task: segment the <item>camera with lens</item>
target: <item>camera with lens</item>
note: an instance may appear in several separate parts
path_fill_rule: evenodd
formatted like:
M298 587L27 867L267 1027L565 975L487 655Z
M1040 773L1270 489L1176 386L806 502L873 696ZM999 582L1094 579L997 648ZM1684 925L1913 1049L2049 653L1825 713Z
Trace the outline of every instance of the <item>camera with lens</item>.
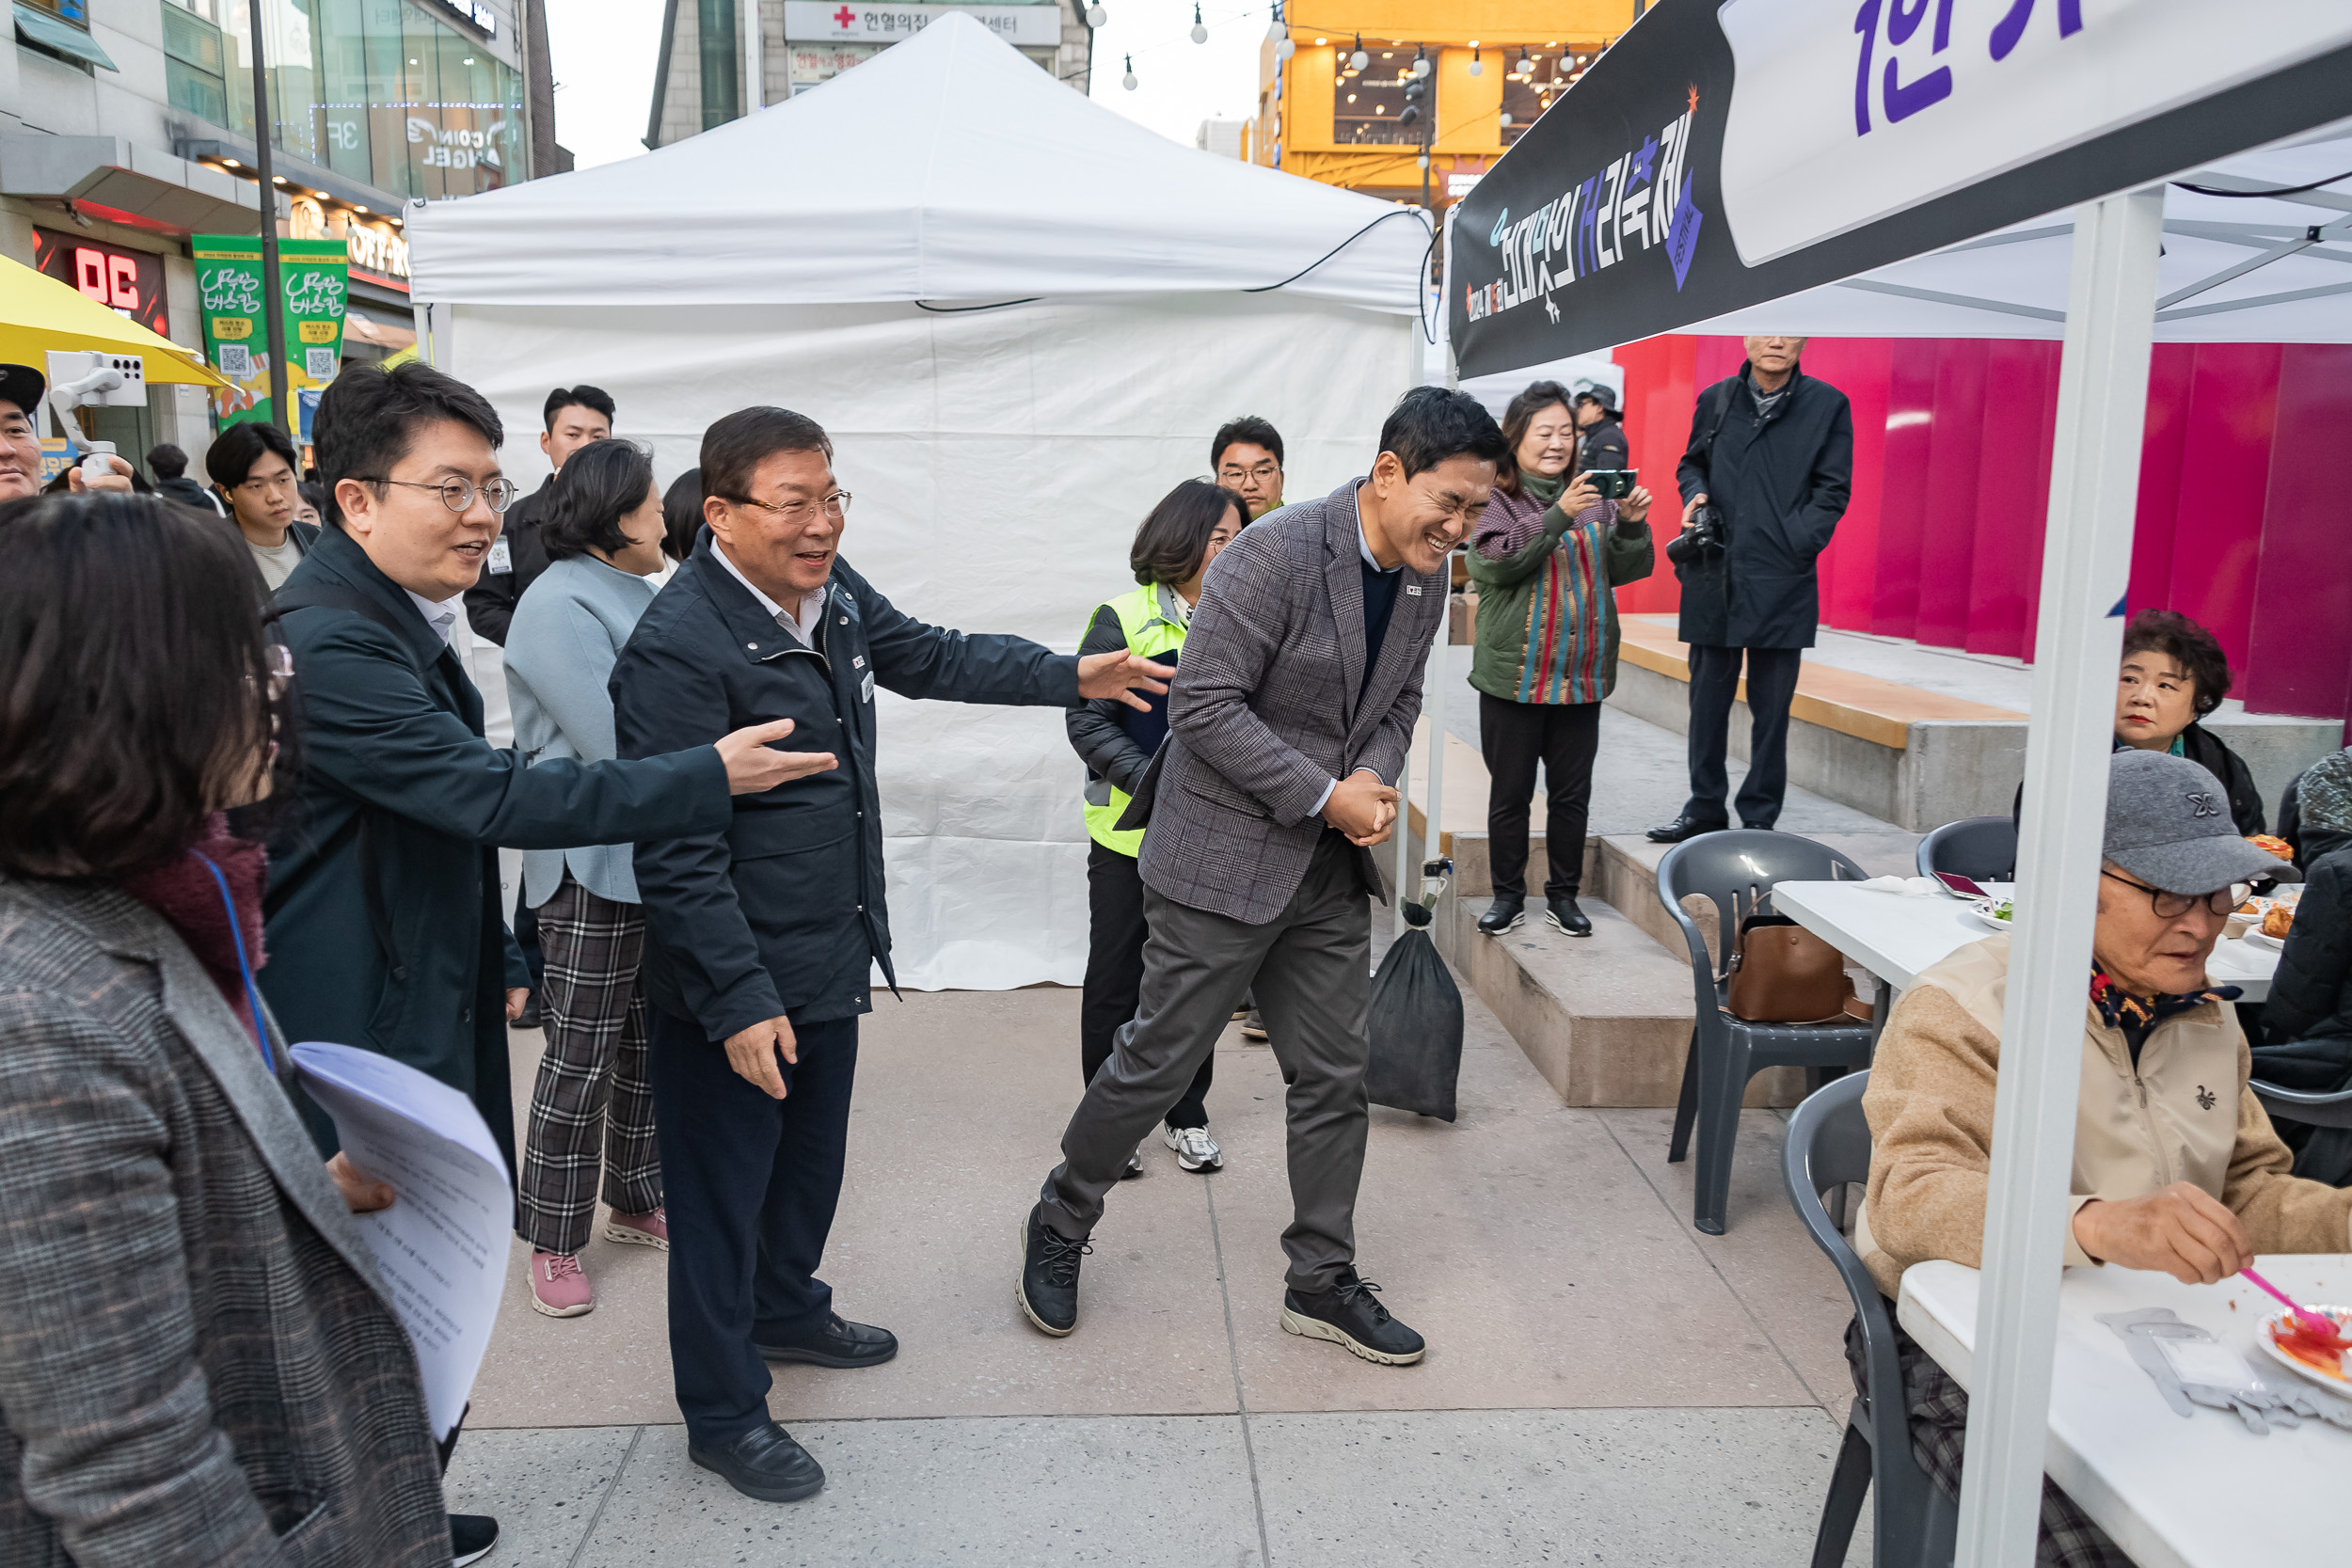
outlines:
M1688 564L1725 548L1725 533L1723 515L1717 506L1708 501L1700 505L1692 512L1688 529L1668 544L1667 554L1676 564Z

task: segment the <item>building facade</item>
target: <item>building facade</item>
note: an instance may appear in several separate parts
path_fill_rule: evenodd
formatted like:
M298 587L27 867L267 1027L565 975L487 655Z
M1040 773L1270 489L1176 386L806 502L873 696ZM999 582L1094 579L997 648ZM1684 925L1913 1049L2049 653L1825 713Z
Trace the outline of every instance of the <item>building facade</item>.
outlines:
M1644 0L1472 0L1447 6L1429 0L1360 0L1345 8L1326 0L1293 0L1284 8L1295 54L1285 62L1272 39L1263 47L1258 110L1248 140L1251 160L1314 180L1389 198L1420 202L1423 192L1422 142L1429 132L1428 192L1437 209L1467 194L1478 178L1638 15ZM1405 123L1405 90L1425 60L1428 94L1414 123Z
M265 203L255 174L257 122L268 127L276 182L267 198L281 237L343 240L351 264L343 359L373 360L413 342L403 205L479 193L570 166L554 137L541 0L13 0L14 46L0 53L0 254L72 282L99 265L140 302L131 313L172 341L200 351L202 340L189 241L193 233L255 233ZM100 436L128 455L167 439L199 459L213 430L209 400L200 388L154 388L147 409L96 410ZM252 46L259 24L268 102L256 112Z
M1092 31L1085 20L1084 0L1024 0L1009 4L905 4L883 7L830 0L667 0L644 146L664 147L744 114L754 65L746 56L747 19L755 9L758 19L759 108L816 87L954 10L974 16L1041 68L1082 93L1089 90Z

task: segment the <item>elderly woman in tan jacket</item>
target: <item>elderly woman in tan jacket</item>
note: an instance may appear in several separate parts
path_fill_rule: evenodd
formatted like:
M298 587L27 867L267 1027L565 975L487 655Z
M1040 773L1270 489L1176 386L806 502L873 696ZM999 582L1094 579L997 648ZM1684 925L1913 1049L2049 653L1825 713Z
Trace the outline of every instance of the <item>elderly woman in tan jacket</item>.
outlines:
M2186 1282L2214 1282L2239 1272L2259 1253L2352 1252L2352 1193L2287 1175L2293 1158L2249 1088L2249 1053L2231 1006L2236 988L2206 986L2205 963L2246 884L2276 868L2265 852L2237 836L2220 786L2198 765L2161 753L2129 749L2113 755L2093 956L2084 1012L2085 1037L2066 1263L2160 1270ZM1856 1245L1883 1291L1892 1297L1907 1266L1937 1258L1979 1267L2010 939L1999 936L1963 948L1922 974L1890 1016L1863 1102L1874 1141L1867 1196L1857 1222ZM1898 1330L1915 1444L1940 1485L1958 1495L1966 1393ZM2085 1568L2130 1562L2064 1494L2045 1481L2038 1561ZM1849 1350L1860 1384L1859 1335L1850 1330Z

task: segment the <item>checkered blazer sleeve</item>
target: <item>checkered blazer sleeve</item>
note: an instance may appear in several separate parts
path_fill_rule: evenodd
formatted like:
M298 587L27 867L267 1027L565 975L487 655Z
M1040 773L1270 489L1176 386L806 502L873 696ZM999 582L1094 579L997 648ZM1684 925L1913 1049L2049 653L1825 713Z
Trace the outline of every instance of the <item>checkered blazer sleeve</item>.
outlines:
M1246 531L1212 562L1191 621L1169 704L1169 727L1198 757L1221 776L1263 803L1275 822L1290 827L1310 817L1333 783L1330 774L1276 734L1252 707L1308 594L1325 591L1313 566L1292 559L1271 531Z
M0 999L0 1408L24 1449L21 1476L25 1501L54 1522L64 1548L81 1568L150 1568L159 1561L260 1564L284 1561L267 1520L214 1416L208 1384L195 1354L198 1335L162 1104L164 1059L144 1055L68 999L42 990L16 988Z

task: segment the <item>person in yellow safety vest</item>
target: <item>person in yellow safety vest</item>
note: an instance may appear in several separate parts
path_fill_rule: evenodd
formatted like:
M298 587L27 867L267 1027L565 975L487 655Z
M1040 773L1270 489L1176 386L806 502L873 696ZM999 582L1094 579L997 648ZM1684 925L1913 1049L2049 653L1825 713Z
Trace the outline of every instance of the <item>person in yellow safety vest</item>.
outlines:
M1136 1013L1147 930L1137 861L1145 830L1118 831L1116 825L1167 732L1167 697L1155 696L1145 712L1110 701L1090 701L1066 714L1070 742L1088 767L1084 814L1089 837L1089 866L1090 936L1081 1013L1081 1077L1088 1083L1112 1053L1114 1034ZM1156 504L1136 532L1129 556L1138 587L1096 607L1080 646L1083 654L1124 650L1176 665L1209 563L1248 522L1248 504L1239 494L1204 480L1187 480ZM1184 1170L1204 1173L1221 1167L1221 1150L1208 1132L1205 1096L1213 1078L1213 1053L1184 1097L1167 1115L1163 1138ZM1139 1148L1125 1174L1142 1175Z

